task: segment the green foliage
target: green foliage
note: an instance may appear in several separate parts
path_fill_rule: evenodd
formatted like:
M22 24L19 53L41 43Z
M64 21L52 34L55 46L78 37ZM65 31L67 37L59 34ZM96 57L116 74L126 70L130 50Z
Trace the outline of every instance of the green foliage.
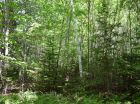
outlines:
M99 96L93 96L87 97L89 96L85 96L83 97L78 97L76 100L76 104L103 104L103 99L99 98Z
M49 94L40 94L42 95L38 94L34 93L35 92L25 91L27 92L22 92L18 94L13 94L4 96L0 96L0 103L3 104L123 104L121 103L126 104L133 104L131 103L139 104L139 96L138 94L135 96L133 101L132 102L128 100L121 101L121 100L123 96L121 96L113 95L107 98L106 98L103 96L96 95L90 96L81 96L73 95L65 97L61 95L55 95L55 93Z
M31 92L27 92L29 91L22 93L24 92L22 92L17 95L18 94L14 94L5 96L1 96L0 103L3 104L63 104L61 103L66 104L71 104L69 100L68 102L67 98L64 98L64 97L60 95L56 95L56 96L52 94L42 95L36 95L35 93Z
M139 46L140 42L140 23L139 19L140 15L140 4L139 0L10 0L5 0L8 2L0 2L0 71L1 93L8 86L7 91L11 92L12 86L17 86L19 93L21 89L25 91L30 89L31 90L43 93L43 96L29 91L9 96L1 96L1 103L7 102L5 103L30 104L63 104L61 103L68 104L72 103L79 104L120 104L123 102L124 104L139 103L139 96L138 92L140 88L139 73L140 75L140 50ZM125 93L123 101L117 95L110 98L108 94L121 94ZM108 97L99 96L84 96L85 94L94 95L95 92L103 94ZM44 94L51 92L59 93L69 96L66 98L61 95ZM6 47L10 53L5 57L5 54ZM79 63L79 53L81 53L81 62ZM82 72L80 72L79 65L82 64ZM6 30L10 30L8 36L6 36ZM83 73L83 78L79 77L80 73ZM78 95L71 98L70 95ZM76 19L78 23L74 23ZM80 48L80 52L76 50Z

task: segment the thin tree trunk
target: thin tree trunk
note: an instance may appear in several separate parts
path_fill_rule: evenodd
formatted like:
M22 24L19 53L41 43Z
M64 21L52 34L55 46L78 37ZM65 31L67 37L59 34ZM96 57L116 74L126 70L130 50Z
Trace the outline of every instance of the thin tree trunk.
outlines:
M8 44L9 44L8 42L9 38L8 40L9 34L9 18L8 20L9 16L9 12L8 14L9 10L8 12L8 6L7 5L9 1L10 0L5 0L5 8L4 6L5 10L4 17L5 21L4 19L5 23L4 31L5 39L5 55L6 57L9 53Z
M87 61L88 59L87 64L87 68L89 71L90 59L90 5L91 1L89 0L88 1L88 45L87 43L88 51L88 56Z
M9 46L8 48L9 42L8 43L9 37L9 28L10 30L9 25L9 7L8 9L9 0L5 0L4 3L4 21L5 25L4 23L4 29L3 30L5 31L3 31L5 38L5 51L4 55L7 56L8 56L9 52ZM4 89L3 94L5 94L7 93L7 89L8 85L6 81L6 80L2 83L4 83L4 87L3 91ZM8 60L7 60L4 65L5 72L6 70L7 69L9 65L8 64Z
M82 72L83 74L82 63L82 54L80 46L81 46L80 43L81 45L79 38L77 30L77 20L75 19L74 23L75 21L74 25L75 24L74 28L75 26L75 32L77 44L77 50L78 54L79 68L80 77L84 76L83 75Z

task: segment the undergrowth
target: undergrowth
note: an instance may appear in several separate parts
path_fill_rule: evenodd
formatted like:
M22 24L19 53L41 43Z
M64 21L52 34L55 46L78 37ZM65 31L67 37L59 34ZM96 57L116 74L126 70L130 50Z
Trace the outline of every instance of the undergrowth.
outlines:
M49 94L38 94L34 92L27 91L23 93L23 92L17 94L1 95L0 98L0 104L139 104L140 101L138 95L139 97L139 93L136 98L133 102L128 100L121 101L121 99L124 97L122 96L113 95L110 97L104 97L100 95L84 96L79 96L75 94L75 95L68 96L64 96L60 94L51 93Z

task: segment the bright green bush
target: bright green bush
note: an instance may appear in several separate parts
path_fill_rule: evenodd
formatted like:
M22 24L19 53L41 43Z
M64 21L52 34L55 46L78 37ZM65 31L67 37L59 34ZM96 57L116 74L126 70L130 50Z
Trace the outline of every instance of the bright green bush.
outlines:
M5 96L0 96L0 104L73 104L71 103L66 99L68 98L66 98L61 95L48 94L38 95L37 94L33 92L28 91L26 92L22 93L24 92L22 92L18 94L7 95Z

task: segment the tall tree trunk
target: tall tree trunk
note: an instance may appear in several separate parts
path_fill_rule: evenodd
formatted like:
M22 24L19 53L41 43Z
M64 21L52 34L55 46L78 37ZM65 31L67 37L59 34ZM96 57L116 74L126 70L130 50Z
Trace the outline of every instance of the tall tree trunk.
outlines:
M5 9L4 17L5 21L4 19L5 23L4 31L5 39L5 55L6 57L9 53L8 45L9 43L8 42L9 38L8 40L9 34L9 9L8 11L9 0L5 0L5 5L4 9Z
M77 51L79 66L79 72L81 79L83 77L83 73L82 64L82 54L81 50L79 37L78 30L78 25L76 16L74 15L75 9L74 8L74 4L73 0L70 0L71 11L73 15L72 19L73 17L73 19L74 33L76 37L77 47Z
M10 31L9 24L10 20L9 19L9 0L5 0L4 3L4 24L3 31L5 43L4 44L5 51L4 52L5 57L6 56L8 56L9 52L9 46L8 48L9 42L8 43L9 37L9 29ZM7 89L8 85L5 79L4 81L2 78L3 78L2 73L2 69L1 71L1 78L3 80L3 84L4 88L2 93L5 94L7 93ZM9 65L8 64L8 59L4 64L4 69L6 70L4 70L5 72L8 67Z
M88 59L87 64L87 68L89 71L90 61L90 8L91 2L92 1L88 0L88 45L87 43L88 51L88 56L87 61Z

